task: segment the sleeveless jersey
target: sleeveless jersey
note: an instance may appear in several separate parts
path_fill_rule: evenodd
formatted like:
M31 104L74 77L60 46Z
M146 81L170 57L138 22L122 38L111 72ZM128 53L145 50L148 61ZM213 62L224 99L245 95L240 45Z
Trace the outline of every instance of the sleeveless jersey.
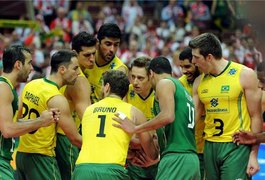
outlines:
M247 105L245 97L244 92L240 83L240 75L241 71L244 66L240 64L229 61L228 65L220 75L216 76L202 74L201 81L198 87L198 92L199 98L204 105L205 109L206 116L205 121L205 139L209 141L216 142L232 142L232 134L237 131L241 129L241 130L250 131L250 124L251 120L247 109Z
M127 100L129 104L131 104L141 110L145 115L148 120L153 118L154 116L153 106L155 93L154 93L153 89L148 96L144 99L136 93L133 89L133 85L131 83L129 86L129 90L127 94Z
M72 116L75 122L76 126L78 130L80 129L81 121L78 116L77 112L75 111L74 110L74 106L71 100L69 99L67 99L72 113ZM60 90L61 94L64 95L65 93L65 92L67 85L66 85L60 88ZM64 131L58 126L57 129L57 133L59 133L63 135L65 135ZM84 77L85 77L85 76L83 72L79 66L79 72L80 72L79 76Z
M53 82L45 78L41 79L34 80L28 83L24 88L21 96L23 104L23 119L26 120L36 118L40 116L43 111L48 109L47 102L53 97L57 95L62 95L59 91L59 87ZM47 127L42 127L34 131L24 135L20 136L20 140L18 148L18 152L32 153L36 153L51 156L55 156L55 152L54 149L56 145L56 124L54 123Z
M175 87L174 102L175 100L175 120L171 123L164 127L164 149L162 153L162 156L168 153L176 152L177 153L189 153L193 152L196 153L196 149L194 133L195 123L194 118L194 104L192 98L179 81L171 77L172 78L167 78L174 83ZM159 105L157 101L156 101L154 109L155 109L155 113L159 113L160 111Z
M110 97L107 97L102 100L88 107L85 112L82 121L82 134L83 142L81 150L78 158L76 164L86 163L113 164L119 164L124 166L127 155L129 144L131 137L130 135L126 133L121 129L115 127L111 124L116 123L113 119L115 113L119 111L124 113L127 117L131 119L131 111L132 105L129 104L119 99Z
M204 125L204 120L200 120L196 123L195 128L195 137L196 141L197 153L203 153L204 142L203 135L204 128L205 124ZM182 75L179 79L179 80L183 86L189 93L192 97L193 93L193 83L189 83L187 79L187 77L186 75Z
M98 102L100 99L102 83L102 75L105 71L110 70L110 69L115 70L121 67L122 66L126 68L127 70L127 67L116 55L113 60L107 64L103 66L99 66L96 62L93 68L94 69L86 69L84 72L84 73L91 85L91 97L92 103ZM99 54L96 54L96 58L98 55Z
M14 151L15 145L15 139L13 138L4 138L0 130L0 157L1 157L8 160L12 160L12 155ZM13 121L16 121L17 117L18 109L18 96L16 90L13 86L11 82L6 78L2 76L0 78L1 83L2 82L4 82L8 84L11 89L11 90L13 94L14 98L12 102L13 116Z
M193 83L189 83L187 79L187 76L186 75L182 75L179 79L179 80L184 87L189 93L192 97L193 92L192 94Z
M194 112L194 104L191 96L190 95L181 84L179 81L171 77L172 78L167 78L170 80L174 83L175 87L174 102L175 100L175 120L171 123L165 126L165 135L167 138L167 144L163 153L161 154L163 155L167 153L173 152L182 153L188 153L192 152L196 153L196 149L194 133L195 124L194 117L195 119Z

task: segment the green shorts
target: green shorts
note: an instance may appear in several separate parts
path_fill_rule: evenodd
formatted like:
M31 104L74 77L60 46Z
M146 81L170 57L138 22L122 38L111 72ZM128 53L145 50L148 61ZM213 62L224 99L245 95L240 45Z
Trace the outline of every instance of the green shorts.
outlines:
M198 155L195 153L168 153L163 156L160 161L158 168L157 176L156 179L159 180L174 180L178 179L193 180L199 180L200 178L200 171Z
M205 165L206 179L214 180L225 179L249 179L248 175L246 173L250 151L250 147L245 145L241 145L237 146L237 145L231 142L226 143L205 141L204 152L204 159Z
M76 146L72 145L66 135L64 135L57 133L57 142L55 150L56 154L56 158L61 175L62 179L65 180L71 180L71 178L75 165L75 163L77 159L79 154L79 150Z
M87 179L96 180L128 180L130 179L125 168L119 165L115 164L101 164L87 163L83 163L81 164L77 164L72 177L72 180L89 180Z
M61 178L56 159L54 157L38 154L29 153L17 152L16 158L17 174L19 180L40 180L53 179L60 180Z
M14 171L10 164L10 161L0 157L0 180L14 180Z
M204 160L204 155L202 153L198 153L199 162L200 166L200 170L201 180L204 180L205 179L205 175Z
M130 175L131 180L154 180L156 176L158 167L158 164L153 165L149 167L144 168L133 165L129 162L128 161L128 166L127 168L129 177Z

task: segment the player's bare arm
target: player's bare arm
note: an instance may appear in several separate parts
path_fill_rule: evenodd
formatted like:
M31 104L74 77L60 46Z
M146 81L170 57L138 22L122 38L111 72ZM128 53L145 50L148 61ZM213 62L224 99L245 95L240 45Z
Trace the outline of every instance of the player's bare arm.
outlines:
M5 83L0 83L0 97L1 101L0 106L0 129L2 133L5 138L17 137L19 136L35 130L43 126L46 126L51 124L52 123L56 122L53 111L46 111L41 114L40 118L34 119L36 120L31 120L27 123L13 122L13 113L12 102L14 97L11 91L10 92L10 87ZM54 109L54 111L55 111L59 109Z
M241 73L240 78L240 82L244 91L247 104L248 110L251 120L251 131L254 133L260 133L262 130L261 106L261 89L258 88L258 80L254 71L248 68L244 68ZM254 144L256 145L252 145L251 153L250 154L248 167L247 172L247 174L251 176L257 173L260 167L259 166L257 160L257 156L258 152L259 144Z
M85 77L79 76L76 81L75 84L76 85L68 85L65 93L66 97L70 99L74 105L74 110L77 112L79 119L82 119L84 113L86 109L90 104L91 106L91 101L90 97L91 91L91 87L89 83Z
M79 134L73 119L71 114L69 105L67 100L64 96L60 95L56 95L58 96L55 96L48 101L48 107L51 108L57 107L60 111L60 119L58 122L59 125L62 129L72 144L80 148L81 148L82 142L82 138L80 134Z

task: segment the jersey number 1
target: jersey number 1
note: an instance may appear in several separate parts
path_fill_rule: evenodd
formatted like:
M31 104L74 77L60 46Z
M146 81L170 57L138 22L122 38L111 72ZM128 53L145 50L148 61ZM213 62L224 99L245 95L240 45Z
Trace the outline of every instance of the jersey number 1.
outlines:
M99 133L95 136L100 137L105 137L106 135L104 132L105 125L106 115L98 115L98 117L100 120L100 124Z

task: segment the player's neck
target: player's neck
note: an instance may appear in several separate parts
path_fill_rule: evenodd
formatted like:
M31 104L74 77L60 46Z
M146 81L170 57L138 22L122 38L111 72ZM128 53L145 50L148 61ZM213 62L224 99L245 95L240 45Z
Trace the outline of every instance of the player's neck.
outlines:
M115 94L110 94L106 97L118 98L116 99L123 99L121 97Z
M13 86L14 87L16 87L17 86L19 82L17 80L18 76L17 78L16 74L12 73L4 73L0 76L2 76L9 80Z

